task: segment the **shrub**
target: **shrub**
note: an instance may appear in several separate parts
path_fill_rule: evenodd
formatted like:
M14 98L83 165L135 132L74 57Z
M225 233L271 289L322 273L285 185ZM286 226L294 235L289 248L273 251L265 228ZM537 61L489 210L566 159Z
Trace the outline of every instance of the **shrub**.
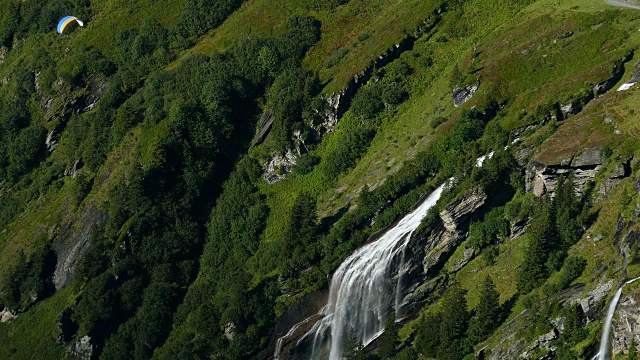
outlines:
M375 134L373 130L357 128L347 134L343 140L339 142L335 150L327 155L322 164L322 170L328 178L335 178L350 168L354 166L356 162L367 149Z

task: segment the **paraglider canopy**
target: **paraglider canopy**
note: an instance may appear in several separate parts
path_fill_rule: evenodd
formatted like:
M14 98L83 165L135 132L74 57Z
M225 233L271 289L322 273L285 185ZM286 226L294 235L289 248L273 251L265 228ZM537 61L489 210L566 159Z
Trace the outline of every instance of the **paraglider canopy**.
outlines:
M76 21L80 26L84 26L83 22L81 21L76 17L72 16L64 16L59 22L57 26L57 33L62 34L64 30L67 26L68 25L74 21Z

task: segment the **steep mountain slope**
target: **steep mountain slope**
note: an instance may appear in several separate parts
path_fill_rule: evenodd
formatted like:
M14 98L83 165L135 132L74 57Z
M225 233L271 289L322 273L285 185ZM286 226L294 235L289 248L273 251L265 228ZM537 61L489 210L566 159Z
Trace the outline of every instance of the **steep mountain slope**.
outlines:
M309 357L297 341L321 318L333 272L358 248L375 240L446 180L455 178L407 241L402 262L390 261L389 282L404 276L394 292L396 321L384 307L385 333L362 349L357 329L344 329L344 358L451 359L474 358L592 358L596 353L606 302L620 281L640 275L637 251L639 127L638 56L640 12L599 1L564 0L296 1L237 0L133 1L24 1L0 0L0 68L0 309L0 358L167 359L186 358L257 359ZM637 283L625 286L620 318L614 316L613 353L625 357L640 326L630 319L637 291ZM58 36L53 29L58 18L69 13L83 18L88 26Z

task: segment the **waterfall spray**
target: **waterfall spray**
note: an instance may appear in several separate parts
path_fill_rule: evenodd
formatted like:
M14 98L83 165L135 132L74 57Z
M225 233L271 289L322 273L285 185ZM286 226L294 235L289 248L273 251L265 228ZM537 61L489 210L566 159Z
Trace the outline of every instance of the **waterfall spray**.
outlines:
M345 340L349 331L353 331L361 343L365 346L377 338L384 330L384 325L393 310L398 314L401 307L401 281L404 270L404 251L412 235L428 212L438 201L446 186L444 183L433 192L412 212L400 220L398 224L388 230L377 240L362 247L345 260L332 276L328 306L323 311L323 317L301 340L311 341L310 359L341 359ZM394 282L394 274L398 275Z

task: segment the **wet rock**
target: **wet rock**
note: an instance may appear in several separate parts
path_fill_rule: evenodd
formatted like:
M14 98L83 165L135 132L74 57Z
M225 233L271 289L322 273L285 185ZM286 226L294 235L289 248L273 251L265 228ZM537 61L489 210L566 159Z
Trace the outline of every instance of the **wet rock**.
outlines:
M91 343L91 339L87 334L74 343L71 347L70 351L69 358L73 360L91 360L93 355L94 347Z
M296 359L295 354L291 354L292 350L299 339L311 329L315 324L319 320L323 317L322 313L322 308L326 305L328 296L328 291L319 291L304 296L302 300L294 305L277 320L275 327L267 347L253 359L273 359L276 346L280 346L281 359Z
M430 282L447 260L465 236L470 220L476 211L483 206L488 196L482 191L473 191L462 198L447 205L440 214L440 223L432 225L432 229L426 229L411 238L406 251L412 254L411 259L407 261L405 274L403 280L407 288L402 302L403 306L410 305L416 305L430 294L436 283ZM472 252L464 255L472 257Z
M275 118L271 112L267 110L262 115L259 122L256 133L251 143L251 147L261 144L265 140L269 133L272 125Z
M479 82L474 84L466 86L462 88L456 88L453 90L452 97L455 107L458 107L462 105L472 98L476 91L478 90L480 84Z
M56 267L53 278L56 291L71 283L76 266L90 245L90 239L93 232L103 226L106 220L107 216L97 208L96 204L87 204L82 214L72 223L65 223L61 225L59 233L54 242L53 247L56 253L57 259Z
M287 174L291 172L293 168L297 161L297 157L292 150L293 149L288 149L286 153L283 155L279 153L275 153L270 161L264 164L265 171L263 175L263 178L267 183L272 184L276 183L285 179Z

